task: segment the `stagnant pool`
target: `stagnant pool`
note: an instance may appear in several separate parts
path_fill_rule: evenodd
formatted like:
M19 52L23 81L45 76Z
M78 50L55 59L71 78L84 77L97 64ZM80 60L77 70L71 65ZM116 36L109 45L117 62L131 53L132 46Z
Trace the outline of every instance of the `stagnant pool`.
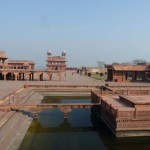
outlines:
M93 114L92 114L90 109L74 109L68 114L68 118L64 119L63 113L58 109L46 109L40 113L38 119L34 120L33 121L19 149L22 150L144 150L150 150L150 137L146 137L144 138L140 137L136 138L120 138L116 139L105 126L101 120L97 120ZM88 97L58 97L44 97L42 103L88 103L92 100Z

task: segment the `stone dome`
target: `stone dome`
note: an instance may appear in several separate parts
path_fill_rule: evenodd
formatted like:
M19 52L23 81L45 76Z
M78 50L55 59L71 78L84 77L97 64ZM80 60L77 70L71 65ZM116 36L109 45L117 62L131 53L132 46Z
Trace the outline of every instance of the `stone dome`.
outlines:
M47 55L51 55L51 50L48 50L47 53Z

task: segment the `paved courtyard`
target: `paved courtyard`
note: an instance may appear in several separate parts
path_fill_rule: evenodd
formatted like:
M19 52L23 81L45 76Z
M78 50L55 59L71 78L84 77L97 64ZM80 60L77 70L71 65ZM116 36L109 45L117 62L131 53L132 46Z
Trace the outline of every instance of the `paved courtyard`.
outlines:
M122 82L110 82L97 80L90 78L89 77L77 74L75 72L67 71L65 75L64 73L62 76L62 80L60 81L59 82L57 74L54 74L52 80L53 81L48 81L48 76L44 75L44 81L0 81L0 99L4 98L4 97L22 87L26 84L43 85L65 85L76 85L93 86L98 86L105 85L106 83L110 85L130 86L150 86L150 83L140 83ZM36 80L36 77L35 78Z

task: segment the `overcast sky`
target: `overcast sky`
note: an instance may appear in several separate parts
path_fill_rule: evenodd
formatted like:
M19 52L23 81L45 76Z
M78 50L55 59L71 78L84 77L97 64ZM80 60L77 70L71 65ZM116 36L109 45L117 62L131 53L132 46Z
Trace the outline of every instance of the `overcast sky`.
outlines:
M12 59L27 59L35 61L37 68L46 68L46 53L49 48L51 50L53 55L61 55L62 50L66 49L67 55L67 66L97 66L96 61L103 61L106 63L131 61L134 59L144 59L150 62L150 0L0 0L0 49L5 50L8 57Z

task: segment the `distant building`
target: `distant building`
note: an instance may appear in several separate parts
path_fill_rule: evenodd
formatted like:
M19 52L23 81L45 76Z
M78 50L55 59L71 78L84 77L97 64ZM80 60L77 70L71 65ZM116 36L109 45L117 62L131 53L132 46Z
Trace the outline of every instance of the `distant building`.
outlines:
M6 58L5 51L0 51L0 69L25 69L34 70L35 63L33 62L35 61L27 60L9 60L7 56Z
M122 64L106 65L106 66L108 74L108 76L107 80L110 81L120 82L125 81L133 81L140 80L145 81L148 76L150 72L150 63L139 63L141 64L133 65L126 65Z
M9 69L25 69L34 70L35 66L35 65L34 61L28 60L8 60L7 65L8 63Z
M52 56L52 54L50 50L48 50L47 55L47 70L52 70L65 71L66 69L66 51L65 50L63 51L61 56Z
M58 79L61 80L62 78L62 74L66 69L66 52L64 51L62 52L62 56L57 56L51 57L51 53L49 50L47 53L48 57L47 64L47 70L35 70L35 65L34 61L30 60L9 60L5 55L5 51L0 51L0 80L33 80L42 81L43 79L44 74L47 74L48 76L48 80L52 80L53 73L57 73L58 75ZM35 76L36 74L36 79L34 78Z
M0 51L0 67L1 69L5 67L3 66L6 64L4 64L7 59L8 59L5 55L5 51Z
M67 67L66 70L71 71L77 71L77 67Z

